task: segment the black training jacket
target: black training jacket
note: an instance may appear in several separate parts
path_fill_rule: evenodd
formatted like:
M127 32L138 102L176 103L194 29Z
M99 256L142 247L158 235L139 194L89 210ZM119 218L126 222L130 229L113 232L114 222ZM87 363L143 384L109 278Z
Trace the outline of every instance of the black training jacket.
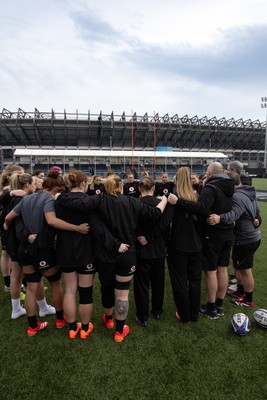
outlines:
M227 175L223 174L217 174L211 176L207 181L202 189L197 203L180 199L177 202L177 207L185 207L188 212L195 214L202 214L206 218L213 213L220 215L226 213L231 210L233 200L233 196L235 188L234 184L234 180ZM220 222L219 224L211 226L205 223L204 226L204 234L214 239L223 240L233 240L233 228L234 224L225 224L224 222Z

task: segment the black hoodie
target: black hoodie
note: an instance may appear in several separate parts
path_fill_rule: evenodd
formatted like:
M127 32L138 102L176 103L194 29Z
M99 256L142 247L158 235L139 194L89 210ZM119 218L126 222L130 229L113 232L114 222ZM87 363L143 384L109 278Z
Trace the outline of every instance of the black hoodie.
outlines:
M236 187L236 189L233 198L233 206L231 210L227 213L221 214L221 219L223 219L225 223L231 223L235 222L234 233L234 244L239 244L241 245L255 242L260 240L261 236L259 227L255 227L253 224L255 217L261 221L259 208L256 201L256 191L254 187L248 186Z
M206 218L211 214L223 214L228 212L232 209L233 196L235 188L234 184L234 180L225 174L213 174L206 182L202 189L197 203L180 199L177 202L177 207L185 207L187 211L193 214L202 214ZM233 240L233 228L234 224L227 224L221 221L218 225L212 225L204 224L204 236L219 240Z

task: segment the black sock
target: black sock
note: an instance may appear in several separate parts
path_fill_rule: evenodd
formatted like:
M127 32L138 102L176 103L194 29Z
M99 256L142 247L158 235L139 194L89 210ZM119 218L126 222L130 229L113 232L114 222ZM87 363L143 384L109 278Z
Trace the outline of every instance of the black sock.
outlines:
M105 314L106 321L112 320L112 315L108 316L110 315Z
M244 289L243 284L237 284L237 293L241 295L245 294L244 293Z
M82 328L81 329L87 332L89 328L89 323L85 324L82 324Z
M23 278L22 284L26 287L27 287L27 282L25 278Z
M221 307L223 306L223 303L224 299L217 298L216 301L216 306Z
M207 302L207 308L211 311L217 310L216 309L215 303L213 303Z
M5 276L4 278L3 276L5 286L8 287L10 287L10 276Z
M56 318L62 321L64 318L63 310L59 311L56 311Z
M244 292L245 294L244 298L245 302L250 302L248 303L252 302L252 300L253 292Z
M29 326L34 329L35 328L38 326L36 315L29 317L27 317Z
M76 331L77 329L77 322L75 321L71 323L69 323L69 330L71 330Z
M125 322L125 320L121 321L116 319L116 331L120 333L121 334L123 333L123 329Z

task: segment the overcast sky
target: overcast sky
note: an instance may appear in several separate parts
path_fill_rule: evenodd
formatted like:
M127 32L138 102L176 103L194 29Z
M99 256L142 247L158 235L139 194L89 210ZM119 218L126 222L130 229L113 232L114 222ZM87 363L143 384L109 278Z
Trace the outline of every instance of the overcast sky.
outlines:
M267 96L267 0L134 0L10 0L1 2L0 25L1 50L0 61L0 111L4 108L15 112L19 108L32 113L36 107L39 111L48 112L52 109L56 112L86 112L90 110L91 114L109 114L113 111L116 115L136 113L140 115L149 114L189 116L245 119L265 121L267 113L261 107L261 96Z

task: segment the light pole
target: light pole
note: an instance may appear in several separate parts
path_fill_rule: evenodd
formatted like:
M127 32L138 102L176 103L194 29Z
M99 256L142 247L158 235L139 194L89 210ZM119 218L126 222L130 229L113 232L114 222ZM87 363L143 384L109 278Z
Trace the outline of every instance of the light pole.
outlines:
M265 176L266 174L266 166L267 168L266 164L266 160L267 146L267 110L266 113L266 123L265 140L264 157L264 162ZM263 108L267 108L267 97L262 97L261 100L261 107Z

